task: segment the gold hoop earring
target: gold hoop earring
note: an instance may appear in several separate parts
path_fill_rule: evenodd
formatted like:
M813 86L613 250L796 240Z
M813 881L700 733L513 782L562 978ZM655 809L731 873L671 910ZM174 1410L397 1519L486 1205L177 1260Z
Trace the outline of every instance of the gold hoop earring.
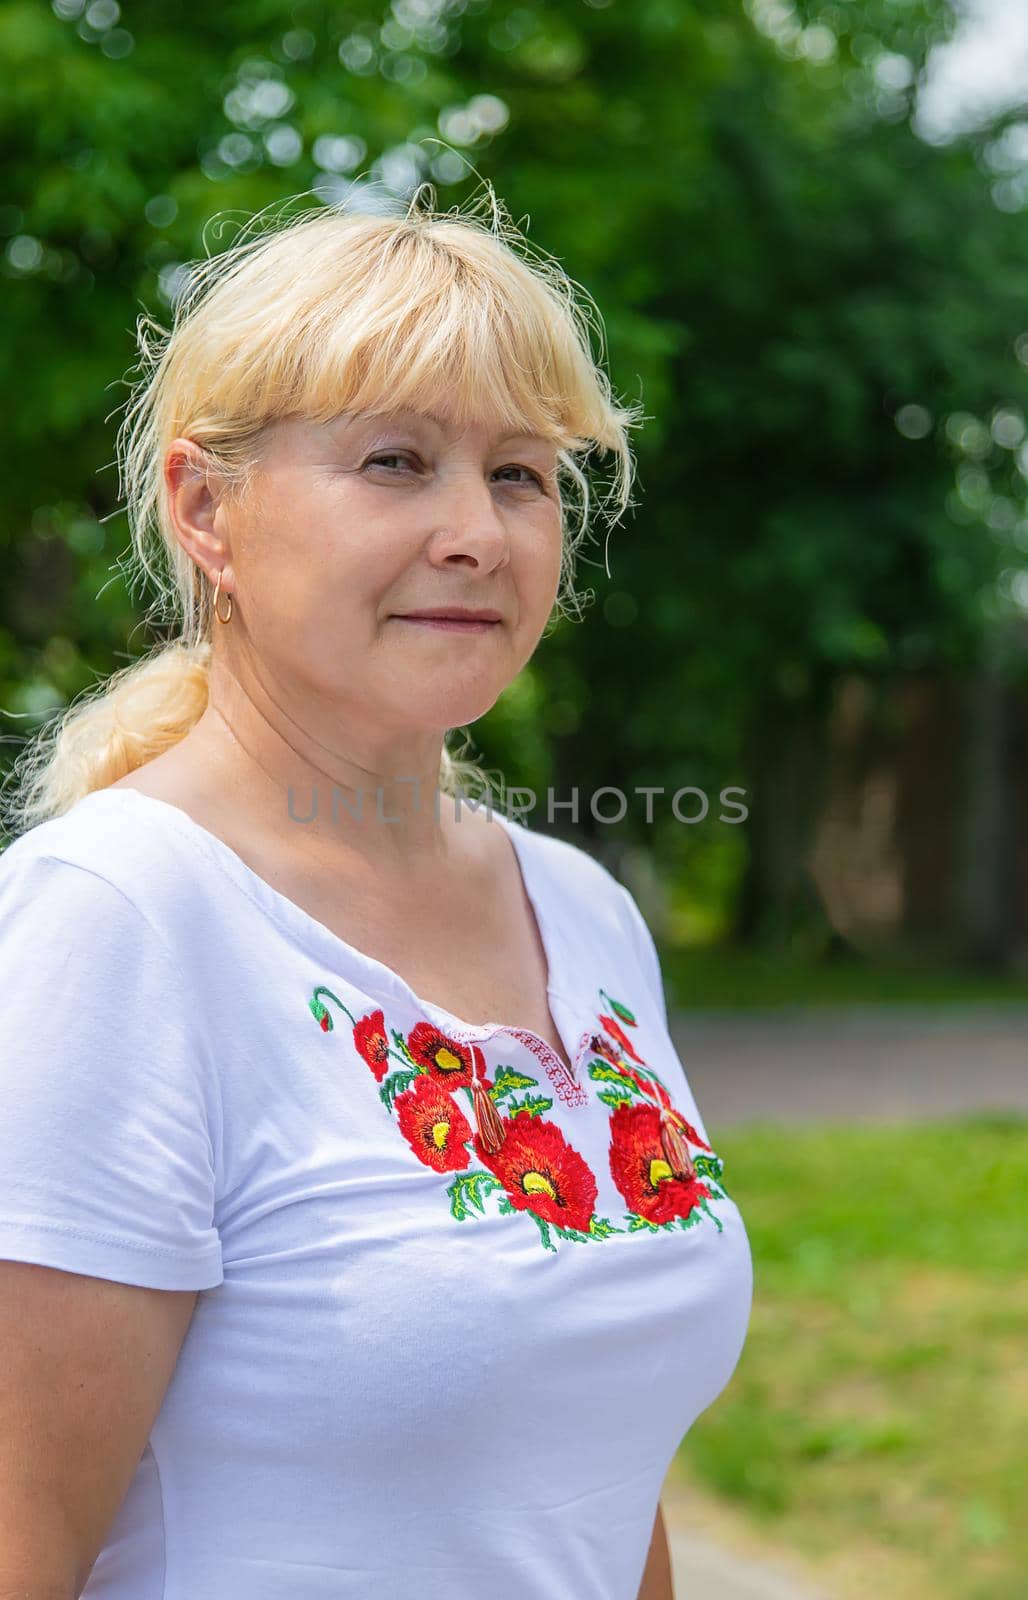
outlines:
M218 607L219 598L223 573L223 568L219 573L213 596L213 608L214 614L220 623L226 624L231 620L234 607L233 595L228 594L229 607L227 616L221 616Z

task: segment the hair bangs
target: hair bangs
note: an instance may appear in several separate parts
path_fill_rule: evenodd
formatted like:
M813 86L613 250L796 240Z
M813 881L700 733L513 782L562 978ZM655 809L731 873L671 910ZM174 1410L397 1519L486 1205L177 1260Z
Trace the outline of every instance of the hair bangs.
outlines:
M597 392L595 367L568 326L567 309L510 254L501 282L494 262L468 261L467 226L460 228L460 255L447 246L447 240L422 225L394 237L377 274L356 298L349 290L323 298L318 315L294 318L291 382L277 385L280 408L324 422L343 412L379 414L404 409L425 413L445 411L460 427L480 422L547 439L563 450L578 452L597 442L614 444L609 413ZM268 353L277 366L285 352Z

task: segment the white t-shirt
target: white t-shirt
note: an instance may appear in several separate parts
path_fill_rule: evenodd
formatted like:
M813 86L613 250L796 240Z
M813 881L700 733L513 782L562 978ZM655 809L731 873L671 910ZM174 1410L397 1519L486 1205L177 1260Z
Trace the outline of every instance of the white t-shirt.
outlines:
M681 1438L732 1376L746 1335L753 1287L749 1243L670 1037L655 945L630 893L586 851L493 814L510 833L548 957L550 1009L576 1073L537 1035L502 1024L467 1026L299 908L178 807L125 789L99 791L14 841L0 859L0 1256L139 1285L202 1291L152 1434L84 1592L93 1600L636 1600L663 1480ZM505 1134L497 1153L476 1141L471 1075L482 1074ZM662 1104L686 1143L673 1169L661 1140Z

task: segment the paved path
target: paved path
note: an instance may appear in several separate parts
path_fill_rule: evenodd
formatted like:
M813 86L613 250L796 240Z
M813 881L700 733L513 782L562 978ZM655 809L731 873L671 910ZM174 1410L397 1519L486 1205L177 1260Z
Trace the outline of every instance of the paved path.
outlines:
M672 1015L672 1035L707 1127L765 1119L889 1121L918 1117L946 1117L978 1110L1010 1111L1028 1116L1028 1005L949 1005L932 1008L900 1006L746 1012L678 1012Z
M828 1600L823 1591L814 1589L784 1569L737 1554L697 1534L681 1531L670 1525L668 1531L676 1600L698 1600L709 1595L716 1595L718 1600Z
M668 1535L676 1600L700 1600L716 1595L718 1600L832 1600L807 1574L803 1566L785 1554L770 1553L763 1547L765 1542L741 1524L744 1519L677 1480L673 1471L665 1484L661 1497Z

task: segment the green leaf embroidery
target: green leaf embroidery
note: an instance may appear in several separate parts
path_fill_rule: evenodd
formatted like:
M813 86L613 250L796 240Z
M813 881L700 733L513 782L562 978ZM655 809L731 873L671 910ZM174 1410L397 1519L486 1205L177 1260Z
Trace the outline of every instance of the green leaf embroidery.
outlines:
M677 1228L686 1228L693 1227L701 1220L697 1209L693 1208L686 1218L672 1218L662 1223L656 1223L632 1213L625 1214L630 1220L629 1232L634 1232L647 1227L651 1232L671 1231ZM701 1201L700 1203L717 1224L720 1232L721 1224Z
M501 1066L495 1075L494 1084L490 1094L493 1099L497 1099L501 1096L515 1089L538 1087L538 1080L518 1071L511 1066Z
M550 1226L553 1230L560 1238L578 1242L587 1242L589 1235L580 1231L551 1223Z
M524 1100L511 1104L510 1113L512 1118L522 1113L532 1116L538 1116L553 1106L553 1099L540 1096L527 1096Z
M313 997L308 1000L309 1007L316 1021L324 1027L326 1031L332 1031L334 1025L331 1016L321 1001Z
M471 1208L484 1216L484 1198L492 1189L503 1186L500 1180L490 1173L480 1170L460 1173L447 1190L451 1200L451 1213L457 1221L466 1220L471 1214Z
M560 1237L579 1242L587 1242L607 1238L612 1234L626 1231L616 1227L606 1218L594 1215L590 1220L590 1225L588 1231L559 1227L555 1224L551 1224L555 1231Z
M408 1089L418 1073L404 1069L399 1069L388 1076L380 1086L379 1091L383 1103L389 1111L393 1110L395 1100L398 1095Z
M620 1084L630 1089L634 1088L626 1074L619 1068L603 1060L595 1059L589 1063L588 1070L590 1077L597 1081L602 1081Z
M632 1105L633 1097L626 1089L616 1088L609 1088L598 1091L597 1097L606 1104L615 1109L621 1105Z
M399 1030L393 1029L391 1032L395 1047L406 1060L417 1070L421 1070L419 1063L416 1063L409 1050L405 1037Z
M620 1002L610 998L609 1003L618 1018L633 1026L636 1026L636 1018L629 1009Z
M621 1233L625 1231L615 1225L607 1218L594 1215L591 1219L590 1226L590 1235L595 1238L602 1239L617 1233Z
M550 1231L549 1226L546 1221L533 1211L529 1210L526 1214L532 1217L539 1229L542 1242L545 1247L555 1253L557 1248L550 1238Z

